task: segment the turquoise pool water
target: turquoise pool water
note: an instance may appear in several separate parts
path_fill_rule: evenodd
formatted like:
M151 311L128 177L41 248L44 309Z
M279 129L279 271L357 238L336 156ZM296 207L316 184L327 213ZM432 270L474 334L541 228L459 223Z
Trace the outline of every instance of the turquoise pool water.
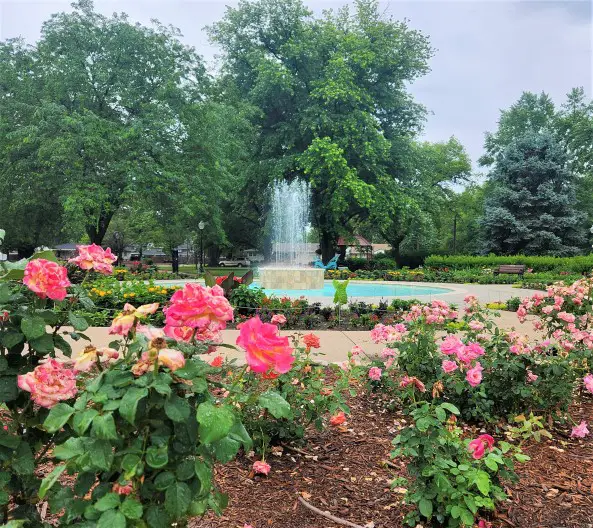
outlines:
M433 296L451 292L453 290L438 287L402 285L397 283L371 283L367 284L363 283L349 283L347 290L348 298L371 297L402 297ZM312 290L268 289L265 290L268 295L285 296L296 298L301 296L310 297L328 297L333 298L335 291L331 281L325 281L323 289ZM257 281L252 284L252 287L261 287Z

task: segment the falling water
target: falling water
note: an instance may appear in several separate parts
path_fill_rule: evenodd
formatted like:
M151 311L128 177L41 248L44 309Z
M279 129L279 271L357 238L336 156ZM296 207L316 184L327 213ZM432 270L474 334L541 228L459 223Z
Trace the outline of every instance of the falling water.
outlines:
M275 182L272 189L272 239L276 265L289 266L303 266L310 260L307 250L307 231L310 219L310 189L307 182L297 179L290 182L285 181Z

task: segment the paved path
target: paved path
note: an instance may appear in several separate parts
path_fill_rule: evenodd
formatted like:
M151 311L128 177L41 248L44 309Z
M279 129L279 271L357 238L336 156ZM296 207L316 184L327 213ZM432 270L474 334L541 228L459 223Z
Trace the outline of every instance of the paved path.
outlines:
M368 355L378 355L384 346L373 343L370 339L370 331L362 331L316 330L312 332L320 338L321 347L318 351L320 355L319 360L330 363L339 363L346 360L348 351L355 345L360 345ZM499 327L508 330L515 328L519 331L527 334L531 337L542 337L534 332L531 323L521 325L518 321L515 313L507 312L500 312L502 317L494 319ZM84 333L91 338L93 344L98 347L106 346L117 337L108 334L108 328L100 327L91 327ZM225 357L243 360L243 352L226 348L219 348L219 353ZM237 330L226 330L222 332L225 344L235 345L236 340L239 333ZM82 340L75 342L66 337L72 345L75 354L79 352L86 346L87 342ZM306 334L310 331L282 331L282 335Z

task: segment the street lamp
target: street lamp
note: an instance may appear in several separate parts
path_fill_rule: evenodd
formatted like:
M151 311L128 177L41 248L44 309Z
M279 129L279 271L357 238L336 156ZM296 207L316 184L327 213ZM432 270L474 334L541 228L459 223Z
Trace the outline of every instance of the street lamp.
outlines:
M200 273L204 273L203 262L203 231L205 227L205 222L201 221L200 221L198 225L198 227L200 231Z

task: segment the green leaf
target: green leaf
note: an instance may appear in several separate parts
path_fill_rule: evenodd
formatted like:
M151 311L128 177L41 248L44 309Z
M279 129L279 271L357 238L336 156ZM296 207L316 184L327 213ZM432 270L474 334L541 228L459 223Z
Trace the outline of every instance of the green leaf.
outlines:
M138 404L140 400L148 395L148 390L144 388L131 387L133 388L128 389L123 397L119 407L119 412L122 417L132 425L134 425Z
M244 449L247 451L252 450L253 442L249 434L244 426L242 422L236 422L233 426L230 433L229 432L229 437L243 444Z
M186 481L194 477L195 474L194 469L194 460L184 460L177 466L175 474L176 474L177 480L182 481Z
M11 329L2 335L2 341L1 339L2 344L5 348L10 349L24 341L25 336L20 332L15 329Z
M161 447L152 446L147 449L146 461L149 466L156 469L159 469L165 466L168 462L168 447L166 444Z
M115 493L108 493L101 498L93 505L98 511L103 512L108 510L117 508L120 504L121 500L119 495Z
M76 482L74 486L74 492L79 496L83 496L90 491L96 480L96 475L91 472L83 472L78 475Z
M168 488L165 493L165 501L164 505L166 510L173 518L178 519L184 516L188 509L192 496L189 486L183 482L176 482Z
M19 393L17 383L17 376L0 376L0 402L6 402L14 400L17 398Z
M262 394L261 394L258 400L258 404L269 411L276 419L285 418L289 419L292 417L292 413L290 405L278 392L268 391Z
M74 408L67 404L63 403L59 403L53 407L52 407L48 415L43 424L44 428L50 433L54 433L61 429L75 412Z
M53 352L55 348L53 336L50 334L46 334L36 339L29 340L29 344L35 351L39 353L48 354Z
M419 501L418 506L419 510L422 515L428 519L430 519L432 515L433 509L432 501L423 498Z
M53 339L55 348L59 349L62 353L68 357L72 356L72 349L70 344L59 334L54 334Z
M111 443L109 441L101 439L95 439L88 445L88 452L93 454L92 455L91 461L94 467L106 471L110 469L114 456Z
M53 450L53 455L59 460L68 460L85 452L84 441L80 438L71 437L62 444L57 446Z
M441 407L447 410L453 414L455 415L459 415L460 413L459 409L451 403L446 402L439 405Z
M152 505L148 507L145 519L147 523L150 528L170 528L170 521L169 517L163 508L155 505Z
M169 487L176 481L175 476L172 472L168 471L163 471L157 475L154 481L154 485L157 490L162 491L166 490Z
M164 408L166 414L172 421L177 422L184 422L189 418L191 410L189 405L187 401L174 394L165 401Z
M439 421L443 422L446 421L447 417L445 410L441 407L440 406L435 409L435 411L436 415L439 420Z
M97 524L97 528L126 528L126 520L124 514L118 511L114 510L108 510L103 513L99 519Z
M529 456L522 453L516 453L514 456L516 460L522 463L523 463L530 460L531 459Z
M121 464L122 469L127 472L135 470L141 460L139 456L135 454L126 454L123 458Z
M72 327L77 331L84 331L88 329L89 325L85 318L70 311L68 315L68 319Z
M30 446L25 442L21 442L15 451L14 458L12 462L12 470L19 475L33 475L35 468L35 461Z
M58 480L60 476L64 471L66 469L66 465L62 465L54 468L42 481L40 486L38 495L40 499L43 499L47 493Z
M200 481L200 495L204 496L209 493L212 488L212 484L213 478L212 469L202 460L196 458L195 465L195 471L196 475Z
M25 316L21 322L21 330L28 340L38 339L46 333L46 324L44 319L38 316Z
M35 253L31 256L29 260L42 259L43 259L54 262L58 262L58 260L55 254L52 250L43 250Z
M461 519L463 523L467 526L471 526L474 524L475 518L473 514L465 508L461 508Z
M492 458L488 457L484 460L485 465L490 469L495 472L498 470L498 464Z
M488 496L491 487L490 476L484 471L478 471L474 479L474 482L479 490L484 496Z
M127 497L124 501L120 507L120 511L124 514L126 518L135 520L141 518L143 513L143 508L141 503L133 498Z
M225 437L217 441L212 444L216 458L216 459L222 463L227 463L234 459L238 452L240 448L240 444L235 440L229 437Z
M92 432L93 436L106 440L117 440L118 438L114 420L112 413L107 413L103 415L98 415L94 417L92 424Z
M214 442L223 438L228 435L235 421L235 416L228 406L215 406L209 402L203 402L198 408L196 415L197 420L199 424L199 433L202 443L207 444Z
M98 410L90 408L75 414L72 420L72 426L77 435L81 436L85 434L86 431L92 422L94 418L98 415Z

